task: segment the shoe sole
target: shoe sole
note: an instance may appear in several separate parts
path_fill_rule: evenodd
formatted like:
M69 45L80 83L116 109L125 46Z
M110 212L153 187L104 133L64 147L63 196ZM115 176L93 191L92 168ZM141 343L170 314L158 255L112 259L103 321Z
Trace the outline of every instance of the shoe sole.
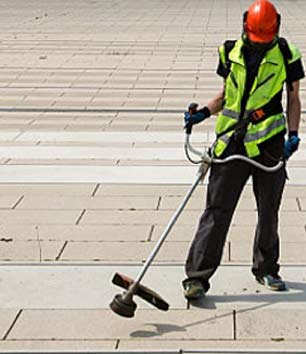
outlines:
M286 291L287 289L286 285L285 285L281 287L274 287L267 284L263 281L259 279L256 279L258 283L273 291Z
M205 293L203 292L199 292L189 295L184 293L184 297L188 300L196 300L201 298L205 296Z

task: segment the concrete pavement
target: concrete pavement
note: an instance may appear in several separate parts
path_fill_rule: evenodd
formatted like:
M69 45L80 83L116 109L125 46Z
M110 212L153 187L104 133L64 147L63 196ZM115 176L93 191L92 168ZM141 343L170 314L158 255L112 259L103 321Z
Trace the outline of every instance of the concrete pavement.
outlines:
M280 294L269 292L255 282L250 273L253 234L256 223L256 207L250 182L246 186L233 221L224 251L222 265L212 280L212 289L205 300L191 305L182 296L181 281L184 277L184 261L199 217L205 204L206 181L197 189L143 282L160 293L171 304L168 312L157 311L139 299L136 318L128 320L117 316L109 310L108 304L120 289L110 284L112 276L117 270L134 278L194 178L197 169L185 160L183 148L182 112L190 101L205 104L220 88L223 81L214 74L217 63L217 47L226 39L240 36L242 15L251 1L204 0L101 1L87 0L73 1L3 0L0 6L0 238L0 351L47 351L164 352L227 352L256 351L297 352L306 350L305 290L306 202L306 129L304 111L300 130L302 141L301 148L290 161L288 167L289 177L280 214L281 258L282 272L291 290ZM274 2L282 15L281 34L292 40L306 56L304 26L305 1L285 0ZM192 140L199 148L213 143L215 117L194 129ZM305 82L301 82L302 104L306 96Z

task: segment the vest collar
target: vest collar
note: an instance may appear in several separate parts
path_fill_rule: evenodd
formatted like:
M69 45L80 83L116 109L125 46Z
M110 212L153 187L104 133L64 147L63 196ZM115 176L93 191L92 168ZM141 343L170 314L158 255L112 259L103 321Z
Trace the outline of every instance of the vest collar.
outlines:
M236 41L234 48L230 51L229 56L229 60L231 61L239 64L245 66L245 63L242 51L242 48L244 44L242 39L240 39ZM279 65L280 52L279 45L277 44L267 51L261 63L261 64L268 63L275 65Z

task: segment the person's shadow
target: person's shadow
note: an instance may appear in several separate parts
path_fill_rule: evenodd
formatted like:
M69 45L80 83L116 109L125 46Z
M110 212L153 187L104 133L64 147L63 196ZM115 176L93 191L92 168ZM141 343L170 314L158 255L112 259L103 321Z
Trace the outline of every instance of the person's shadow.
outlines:
M208 309L216 309L218 304L245 302L247 304L240 309L235 310L235 314L252 311L283 303L296 302L306 303L306 283L300 282L294 282L286 281L289 290L280 292L263 293L257 292L259 293L232 295L208 295L199 300L187 303L187 308L194 307ZM199 325L222 318L233 316L233 311L229 311L217 316L213 315L211 317L201 320L185 324L184 326L181 326L168 323L147 323L144 325L153 327L153 330L138 330L131 333L130 336L134 338L145 338L162 336L167 333L174 332L186 332L189 327L193 327ZM255 306L249 305L250 302L256 304Z

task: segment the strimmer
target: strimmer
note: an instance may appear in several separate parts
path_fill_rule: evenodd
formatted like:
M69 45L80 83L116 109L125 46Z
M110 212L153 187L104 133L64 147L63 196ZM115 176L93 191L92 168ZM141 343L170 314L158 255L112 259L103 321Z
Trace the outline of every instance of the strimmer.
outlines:
M241 160L251 164L258 168L267 172L274 172L283 166L283 161L279 161L278 164L272 167L267 167L241 155L233 155L224 159L214 159L209 156L208 151L201 152L193 148L190 143L190 138L192 126L188 126L186 130L185 151L187 157L189 161L195 164L199 164L199 166L194 183L192 184L180 205L175 212L159 239L135 280L132 279L125 275L116 272L111 282L126 290L121 294L116 294L110 305L112 311L121 316L130 318L134 316L137 306L133 299L135 294L152 305L161 310L166 311L169 309L169 305L161 296L151 289L141 284L140 283L171 230L190 198L193 192L206 175L212 163L226 163L235 160ZM200 157L200 160L195 160L190 157L190 152Z

